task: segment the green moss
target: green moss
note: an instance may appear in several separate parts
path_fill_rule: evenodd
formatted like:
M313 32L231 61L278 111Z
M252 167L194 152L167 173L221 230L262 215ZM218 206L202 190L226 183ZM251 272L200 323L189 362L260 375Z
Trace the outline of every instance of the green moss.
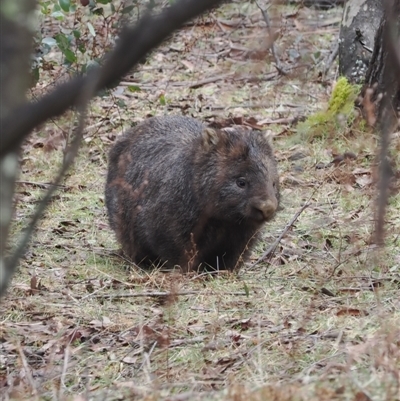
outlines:
M359 85L351 85L345 77L340 77L332 93L331 99L329 101L328 110L334 113L338 113L346 111L352 111L354 102L360 89Z
M333 91L326 110L317 112L309 116L305 121L298 124L297 129L302 139L306 138L310 140L321 137L325 138L339 134L345 134L353 122L355 117L355 111L354 102L359 93L360 89L360 85L352 85L342 76L337 82Z

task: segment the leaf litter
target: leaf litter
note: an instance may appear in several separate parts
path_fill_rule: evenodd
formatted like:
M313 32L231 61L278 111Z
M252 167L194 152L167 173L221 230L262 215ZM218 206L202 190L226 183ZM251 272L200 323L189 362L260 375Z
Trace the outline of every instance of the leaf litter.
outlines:
M302 400L394 400L399 389L400 347L398 340L399 315L398 200L394 195L387 210L387 248L379 251L373 243L373 231L376 173L376 138L367 132L347 137L331 135L327 138L307 142L296 139L295 122L326 106L330 95L326 88L334 79L334 67L326 82L317 78L320 62L314 54L326 55L338 32L341 8L323 12L299 6L279 6L271 17L279 25L276 43L281 61L291 73L280 77L264 39L268 41L261 12L251 2L232 2L185 26L120 83L108 97L98 98L92 103L83 146L79 157L47 211L7 295L0 306L0 391L11 399L117 400L126 397L141 400L247 399ZM281 177L283 207L273 222L268 225L252 259L257 261L307 201L311 202L285 232L276 248L254 267L246 267L238 274L180 274L162 271L162 266L146 272L124 260L108 227L103 194L108 149L122 131L151 115L181 113L195 116L218 128L236 124L269 130L274 139ZM18 187L15 232L21 228L54 175L62 157L65 135L74 123L72 112L52 124L39 128L25 144ZM49 80L36 88L36 96L64 72L56 66L44 72ZM393 137L393 147L398 147L398 137ZM394 174L393 196L398 185ZM398 156L393 156L394 172Z

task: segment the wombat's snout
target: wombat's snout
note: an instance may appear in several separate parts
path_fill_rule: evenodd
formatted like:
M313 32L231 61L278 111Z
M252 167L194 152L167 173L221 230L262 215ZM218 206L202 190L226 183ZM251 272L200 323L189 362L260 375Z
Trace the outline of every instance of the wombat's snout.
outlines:
M264 221L270 220L274 215L277 209L278 205L278 200L275 198L271 199L270 199L263 201L261 201L253 206L254 213L257 218L257 220Z

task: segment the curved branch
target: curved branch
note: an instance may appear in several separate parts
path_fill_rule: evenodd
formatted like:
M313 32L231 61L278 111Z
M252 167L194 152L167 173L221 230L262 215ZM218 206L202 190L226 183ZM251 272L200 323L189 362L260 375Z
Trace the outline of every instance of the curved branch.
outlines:
M164 10L160 15L155 16L145 15L134 28L124 28L120 34L120 38L115 48L106 58L104 66L99 69L100 77L95 91L105 88L119 79L125 74L152 49L158 45L175 30L182 26L185 22L199 15L219 3L222 0L180 0ZM62 114L68 108L76 105L81 91L86 85L88 76L75 78L66 83L62 84L50 93L34 103L28 102L18 107L0 122L1 137L0 150L0 157L18 147L22 141L34 128L48 119Z
M98 74L94 73L86 81L86 86L82 88L80 95L77 100L77 108L80 115L78 121L78 125L76 129L71 142L64 154L63 162L57 175L52 184L47 190L33 213L29 223L23 231L20 240L13 251L11 256L6 260L5 267L2 271L2 277L0 277L0 297L4 294L18 265L20 259L25 252L29 242L33 234L37 224L51 201L53 195L58 188L65 174L71 166L78 153L83 136L86 116L88 104L93 96L94 90L97 86Z

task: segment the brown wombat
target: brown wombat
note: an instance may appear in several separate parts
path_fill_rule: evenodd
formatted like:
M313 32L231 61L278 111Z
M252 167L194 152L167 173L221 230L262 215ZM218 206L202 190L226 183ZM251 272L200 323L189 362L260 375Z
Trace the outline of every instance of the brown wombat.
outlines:
M216 130L207 128L195 119L179 116L150 118L126 133L116 142L110 152L105 198L110 224L122 246L125 254L136 263L146 262L163 263L169 266L179 266L185 271L196 269L224 269L233 270L242 264L256 240L259 230L265 222L271 219L277 209L279 201L279 184L276 164L269 140L264 134L239 127Z

